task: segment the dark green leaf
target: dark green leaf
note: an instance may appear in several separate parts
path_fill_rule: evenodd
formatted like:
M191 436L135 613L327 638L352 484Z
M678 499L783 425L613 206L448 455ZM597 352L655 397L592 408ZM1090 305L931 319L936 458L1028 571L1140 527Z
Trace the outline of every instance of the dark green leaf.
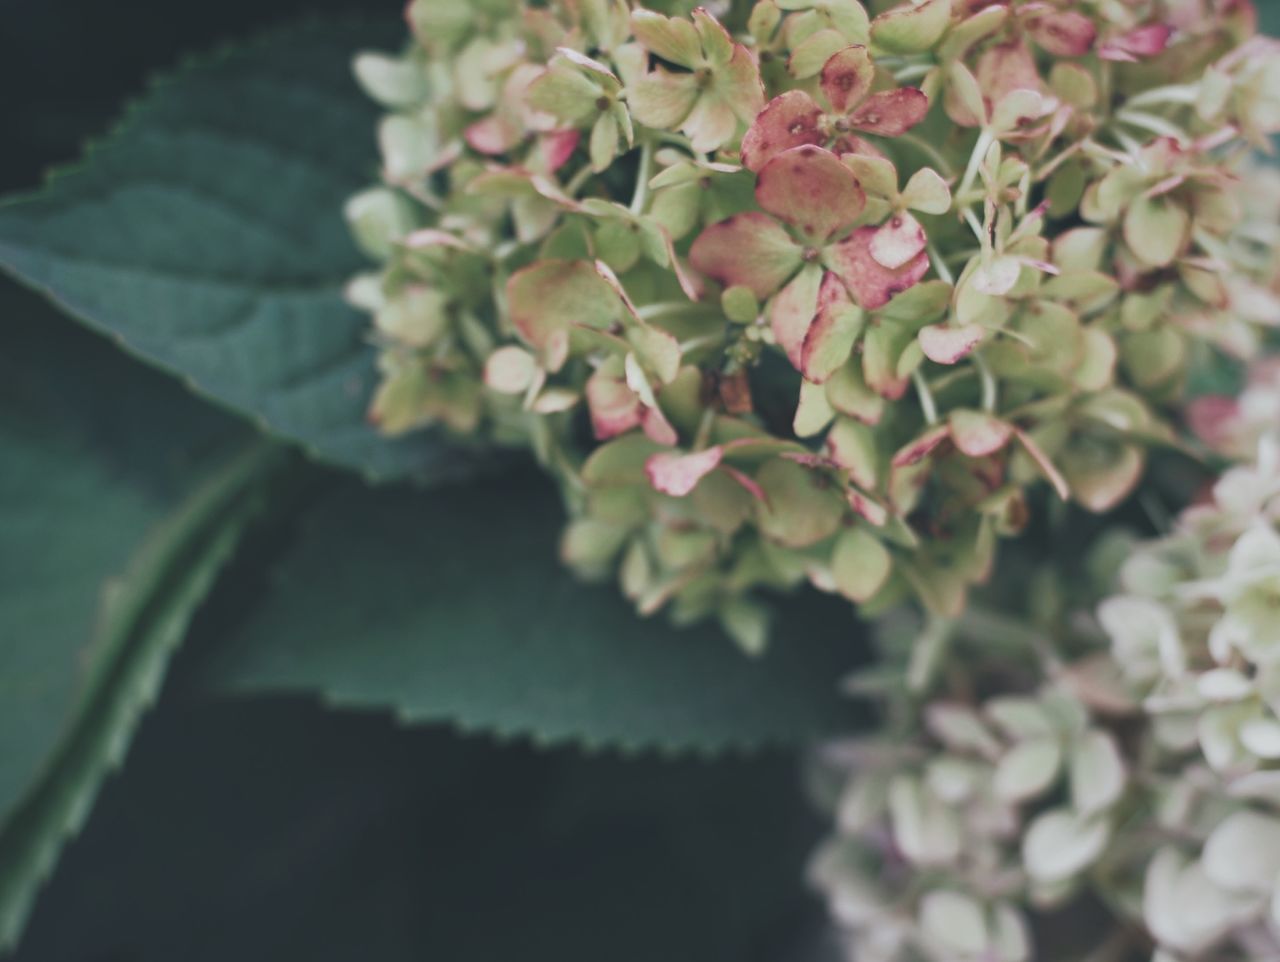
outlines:
M515 475L500 481L421 492L391 488L369 492L352 483L339 487L312 510L296 543L283 560L266 601L211 656L205 682L221 691L316 691L330 703L391 710L407 722L450 721L464 729L530 735L538 742L707 751L797 741L842 727L851 721L837 687L843 674L863 653L863 635L845 601L813 595L795 599L776 628L768 655L753 661L713 628L675 630L662 616L642 620L612 585L584 586L564 570L554 552L563 513L541 480Z
M0 358L0 447L5 451L0 481L0 759L0 950L16 938L37 886L52 866L62 841L86 816L102 776L121 760L138 716L152 700L174 646L259 501L253 494L260 477L280 453L256 445L248 456L229 459L212 453L244 445L246 433L86 335L58 330L65 323L46 314L32 322L12 313L5 321L6 350Z
M0 265L133 353L180 375L193 389L253 418L261 427L300 444L320 458L358 469L371 477L459 475L469 458L424 433L393 442L380 438L364 419L375 376L366 319L343 302L342 286L363 265L341 218L344 199L377 175L374 136L377 112L348 75L351 54L362 46L394 44L396 33L350 20L280 30L240 51L206 59L155 86L108 141L96 147L82 166L56 176L44 191L0 206Z

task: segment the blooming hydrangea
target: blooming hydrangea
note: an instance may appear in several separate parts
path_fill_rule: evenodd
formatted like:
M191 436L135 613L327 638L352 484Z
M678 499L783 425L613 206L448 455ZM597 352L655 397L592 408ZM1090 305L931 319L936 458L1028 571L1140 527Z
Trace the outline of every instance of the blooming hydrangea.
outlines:
M1032 621L972 611L956 624L917 635L878 677L857 679L857 689L877 694L889 731L873 738L828 746L822 759L839 828L814 861L812 874L846 935L850 959L996 959L1013 962L1034 957L1032 931L1046 910L1093 898L1115 918L1115 959L1152 951L1159 962L1280 958L1280 418L1257 418L1275 396L1275 362L1261 363L1230 413L1215 419L1205 440L1220 453L1232 453L1246 436L1256 441L1254 458L1227 469L1203 501L1186 509L1166 537L1126 546L1124 561L1098 587L1117 581L1121 588L1094 609Z
M622 1L412 0L406 14L415 39L401 55L361 54L355 66L364 87L388 110L379 128L383 180L348 203L353 236L381 268L351 281L350 301L371 313L383 377L370 416L388 434L436 427L530 450L560 484L570 516L561 553L584 576L614 577L643 614L665 609L680 623L714 616L749 651L768 637L767 592L808 582L878 612L914 596L939 615L956 616L992 568L996 541L1024 530L1039 483L1095 512L1111 509L1135 488L1151 445L1178 443L1165 411L1195 361L1209 354L1248 357L1280 307L1237 176L1249 151L1280 127L1280 59L1243 0L1140 0L1075 6L1046 0L936 0L868 10L856 0L630 5ZM1235 651L1264 602L1260 589L1225 574L1211 587L1234 614L1219 643Z

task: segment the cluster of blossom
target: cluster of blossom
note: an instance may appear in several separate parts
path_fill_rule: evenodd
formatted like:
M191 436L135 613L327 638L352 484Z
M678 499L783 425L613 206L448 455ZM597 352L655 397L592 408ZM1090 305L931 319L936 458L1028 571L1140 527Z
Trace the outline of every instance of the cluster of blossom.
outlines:
M1262 364L1240 400L1207 399L1197 419L1220 451L1253 450L1256 457L1223 473L1206 501L1187 508L1167 537L1126 547L1123 560L1100 579L1120 586L1087 617L1055 617L1043 628L975 613L948 637L928 632L911 645L922 667L892 675L899 683L880 690L891 728L874 739L829 747L824 761L836 779L837 834L815 858L813 872L858 962L917 959L1016 962L1034 957L1032 920L1047 910L1088 899L1107 907L1114 921L1110 959L1152 958L1160 962L1260 962L1280 955L1280 367Z
M749 651L764 645L770 612L760 593L809 582L877 612L914 595L939 615L954 616L991 569L996 539L1021 532L1030 515L1026 492L1039 480L1094 512L1116 506L1139 481L1149 445L1177 442L1159 412L1203 354L1250 356L1259 324L1280 322L1273 263L1256 254L1236 176L1245 156L1280 127L1280 55L1255 29L1247 0L1103 0L1080 7L1055 0L932 0L869 12L856 0L779 0L650 10L618 0L412 0L406 14L416 40L403 55L361 54L356 75L388 112L379 129L384 182L352 198L346 211L357 241L383 268L351 282L350 300L373 315L383 377L370 416L388 434L433 426L530 448L560 483L570 517L562 557L585 576L615 577L643 614L666 608L679 623L714 616Z

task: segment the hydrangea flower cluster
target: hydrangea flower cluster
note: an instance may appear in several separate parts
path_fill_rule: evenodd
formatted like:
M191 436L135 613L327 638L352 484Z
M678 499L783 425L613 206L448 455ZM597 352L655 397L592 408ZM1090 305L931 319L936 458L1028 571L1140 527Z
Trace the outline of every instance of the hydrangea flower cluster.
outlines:
M826 775L835 775L838 832L814 860L813 875L846 933L850 959L1023 960L1034 957L1033 920L1065 904L1090 900L1108 910L1115 923L1107 958L1152 958L1160 962L1256 960L1280 958L1280 371L1273 362L1260 366L1240 400L1206 399L1197 419L1218 451L1233 452L1248 444L1256 457L1223 473L1206 500L1185 510L1167 537L1121 547L1122 563L1105 563L1106 547L1094 564L1099 586L1118 583L1122 590L1093 609L1009 622L976 612L945 637L927 632L905 648L914 662L879 679L858 679L860 689L878 693L891 729L875 739L831 746L825 754Z
M1258 259L1236 176L1244 157L1280 126L1280 55L1255 29L1246 0L1111 0L1079 6L1042 0L933 0L870 11L856 0L765 0L691 8L678 0L631 6L623 1L413 0L406 11L415 42L401 55L361 54L355 71L388 113L381 123L382 183L352 198L346 210L357 241L383 267L350 283L349 299L372 315L383 377L370 417L390 435L432 426L531 449L560 484L571 519L561 546L564 560L588 577L616 577L642 614L666 609L678 623L715 616L748 651L765 644L770 612L761 595L806 581L876 612L915 596L938 615L955 616L991 569L997 538L1018 534L1029 521L1028 492L1041 483L1095 512L1116 506L1138 483L1150 445L1178 443L1161 410L1203 355L1250 356L1258 325L1280 321L1271 265Z

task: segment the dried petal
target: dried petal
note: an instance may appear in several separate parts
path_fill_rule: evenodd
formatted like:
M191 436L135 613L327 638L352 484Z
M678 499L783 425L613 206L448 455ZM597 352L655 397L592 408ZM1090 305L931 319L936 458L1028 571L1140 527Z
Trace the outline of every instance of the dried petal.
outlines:
M821 78L822 89L833 109L840 113L847 113L864 99L870 90L875 74L875 68L864 45L847 46L831 55L822 67Z
M758 171L773 157L780 152L805 144L819 145L825 139L819 128L823 110L806 92L792 89L770 100L755 118L743 138L741 156L744 166L753 171Z
M816 146L805 145L784 151L774 156L759 172L755 193L758 202L763 209L796 227L812 242L821 244L834 234L850 226L861 213L865 205L865 196L853 172L831 152Z
M848 122L855 129L878 136L891 137L901 136L924 119L929 109L929 99L920 89L911 87L903 87L898 89L874 93L848 116Z
M874 310L885 305L897 294L915 285L927 272L930 266L928 256L923 252L896 270L885 269L871 254L871 244L877 229L869 226L856 229L849 237L824 251L824 259L828 267L838 275L848 288L856 303L865 310Z
M782 226L766 214L746 211L706 228L693 243L690 252L690 261L695 269L726 287L744 286L762 300L773 294L802 263L802 251Z

